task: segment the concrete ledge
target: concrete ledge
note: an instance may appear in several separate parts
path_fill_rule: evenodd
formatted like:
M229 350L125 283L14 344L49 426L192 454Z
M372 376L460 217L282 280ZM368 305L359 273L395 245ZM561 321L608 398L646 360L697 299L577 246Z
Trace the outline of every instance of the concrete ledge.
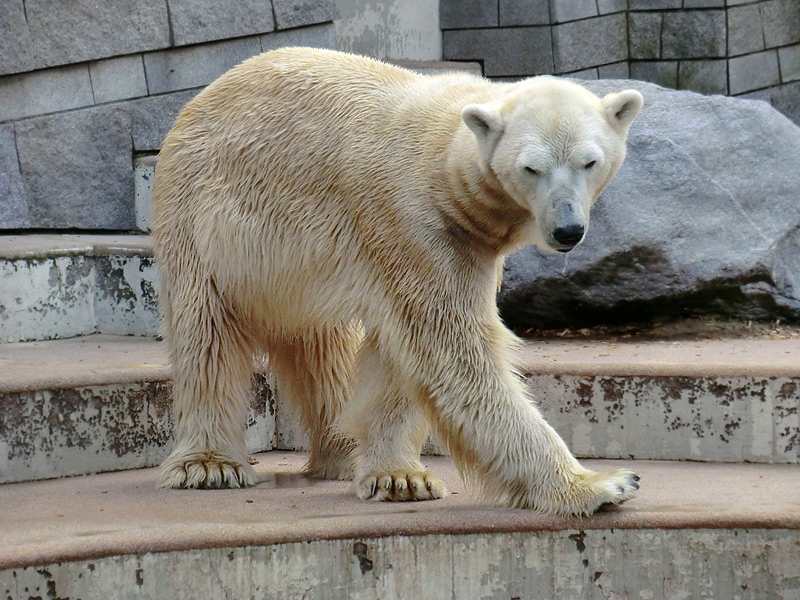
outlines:
M155 335L160 322L157 305L157 266L154 261L151 239L146 236L33 235L29 236L0 236L0 343L47 339L59 339L99 332L123 335Z
M231 598L391 600L397 598L422 598L426 600L485 599L591 598L595 599L646 598L653 600L688 598L755 600L795 598L798 530L567 530L558 531L406 536L328 540L121 556L0 571L0 584L10 600L44 597L107 600L111 597L162 600L167 589L171 600L227 600Z
M245 490L189 491L156 489L157 470L151 469L40 482L3 485L0 490L0 571L107 557L221 548L240 549L319 540L370 539L397 536L447 536L541 532L570 532L572 552L583 552L584 537L601 542L588 531L615 532L621 530L718 530L725 543L715 549L725 548L743 530L777 529L776 536L786 540L800 540L800 479L797 466L771 465L716 465L692 463L625 461L624 466L635 469L643 479L639 496L627 504L584 519L553 518L522 510L488 507L465 488L448 458L427 458L424 463L446 480L454 494L443 500L410 504L363 503L350 494L350 483L312 480L300 474L305 455L272 451L258 456L259 485ZM585 461L590 468L601 470L623 466L614 461ZM800 558L800 544L791 546L787 560ZM0 573L2 584L10 581L10 573Z
M0 456L0 483L36 480L72 475L140 468L159 464L174 446L171 413L171 376L162 344L150 338L95 335L76 339L0 345ZM254 378L250 409L247 418L246 440L250 452L269 450L276 446L275 407L272 392L265 376L259 372Z
M593 458L627 458L800 464L800 338L780 339L755 338L662 342L656 340L616 343L599 340L530 340L524 348L522 370L530 391L546 418L578 456ZM169 366L161 343L152 338L95 335L84 338L0 345L0 448L6 448L5 462L0 454L0 481L21 481L153 465L163 458L171 442ZM273 393L269 379L257 374L248 431L250 449L304 450L308 445L295 407ZM443 454L433 437L423 451L427 454Z
M145 235L117 234L104 235L78 234L37 234L33 235L0 235L0 260L17 260L40 259L62 256L138 256L153 257L153 246L152 237Z

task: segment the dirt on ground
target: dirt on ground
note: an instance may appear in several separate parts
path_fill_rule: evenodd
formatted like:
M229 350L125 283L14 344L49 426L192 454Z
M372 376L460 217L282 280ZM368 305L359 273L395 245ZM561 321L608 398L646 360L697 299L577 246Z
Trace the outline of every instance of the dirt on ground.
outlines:
M522 336L527 339L587 339L610 340L632 339L641 340L694 340L744 338L765 338L786 339L800 336L800 325L783 323L779 320L772 322L764 322L719 320L708 317L696 317L677 321L632 325L600 326L576 329L542 330L531 329L524 332Z

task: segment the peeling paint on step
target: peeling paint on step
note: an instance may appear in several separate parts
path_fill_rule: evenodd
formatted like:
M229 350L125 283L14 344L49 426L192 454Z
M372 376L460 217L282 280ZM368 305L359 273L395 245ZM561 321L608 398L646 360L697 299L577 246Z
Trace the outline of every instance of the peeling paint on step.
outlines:
M31 392L0 394L0 483L35 480L48 478L156 466L166 457L173 443L171 416L171 382L150 382ZM247 419L246 437L249 451L255 452L272 449L274 445L275 423L272 395L263 376L257 376L254 381L251 406Z
M714 378L647 376L623 377L597 376L529 375L527 381L534 398L544 415L578 456L594 458L620 458L746 462L800 463L800 380L791 378L728 377Z

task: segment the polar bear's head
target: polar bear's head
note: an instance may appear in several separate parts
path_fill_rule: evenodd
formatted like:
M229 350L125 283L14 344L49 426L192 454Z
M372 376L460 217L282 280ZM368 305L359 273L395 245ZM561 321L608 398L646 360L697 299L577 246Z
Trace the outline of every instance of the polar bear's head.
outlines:
M641 109L643 99L639 92L631 90L610 94L601 99L579 85L551 77L538 77L516 84L509 94L493 102L466 105L461 112L463 121L475 135L481 169L485 175L495 177L511 199L531 214L521 236L522 243L532 243L544 249L567 252L581 242L588 227L590 208L624 161L628 128Z

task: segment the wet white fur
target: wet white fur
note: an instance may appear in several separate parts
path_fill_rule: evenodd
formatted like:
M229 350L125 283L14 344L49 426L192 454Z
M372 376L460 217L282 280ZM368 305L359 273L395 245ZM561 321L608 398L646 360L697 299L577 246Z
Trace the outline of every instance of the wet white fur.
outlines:
M173 362L177 446L162 466L162 485L173 487L234 487L255 482L246 458L244 431L254 352L268 351L280 392L298 404L311 441L310 473L323 477L354 478L356 492L361 498L407 500L442 497L445 487L418 460L430 423L449 448L462 474L475 481L488 498L509 505L560 514L589 514L602 504L625 501L637 487L630 471L596 474L583 468L534 406L514 368L518 341L499 320L494 298L504 256L526 242L549 247L554 223L564 207L588 223L589 208L624 160L626 129L641 107L641 96L633 90L599 99L581 87L551 77L505 85L462 74L428 77L358 56L293 47L254 57L221 77L186 106L166 140L158 163L154 195L154 235L160 268L164 331Z

